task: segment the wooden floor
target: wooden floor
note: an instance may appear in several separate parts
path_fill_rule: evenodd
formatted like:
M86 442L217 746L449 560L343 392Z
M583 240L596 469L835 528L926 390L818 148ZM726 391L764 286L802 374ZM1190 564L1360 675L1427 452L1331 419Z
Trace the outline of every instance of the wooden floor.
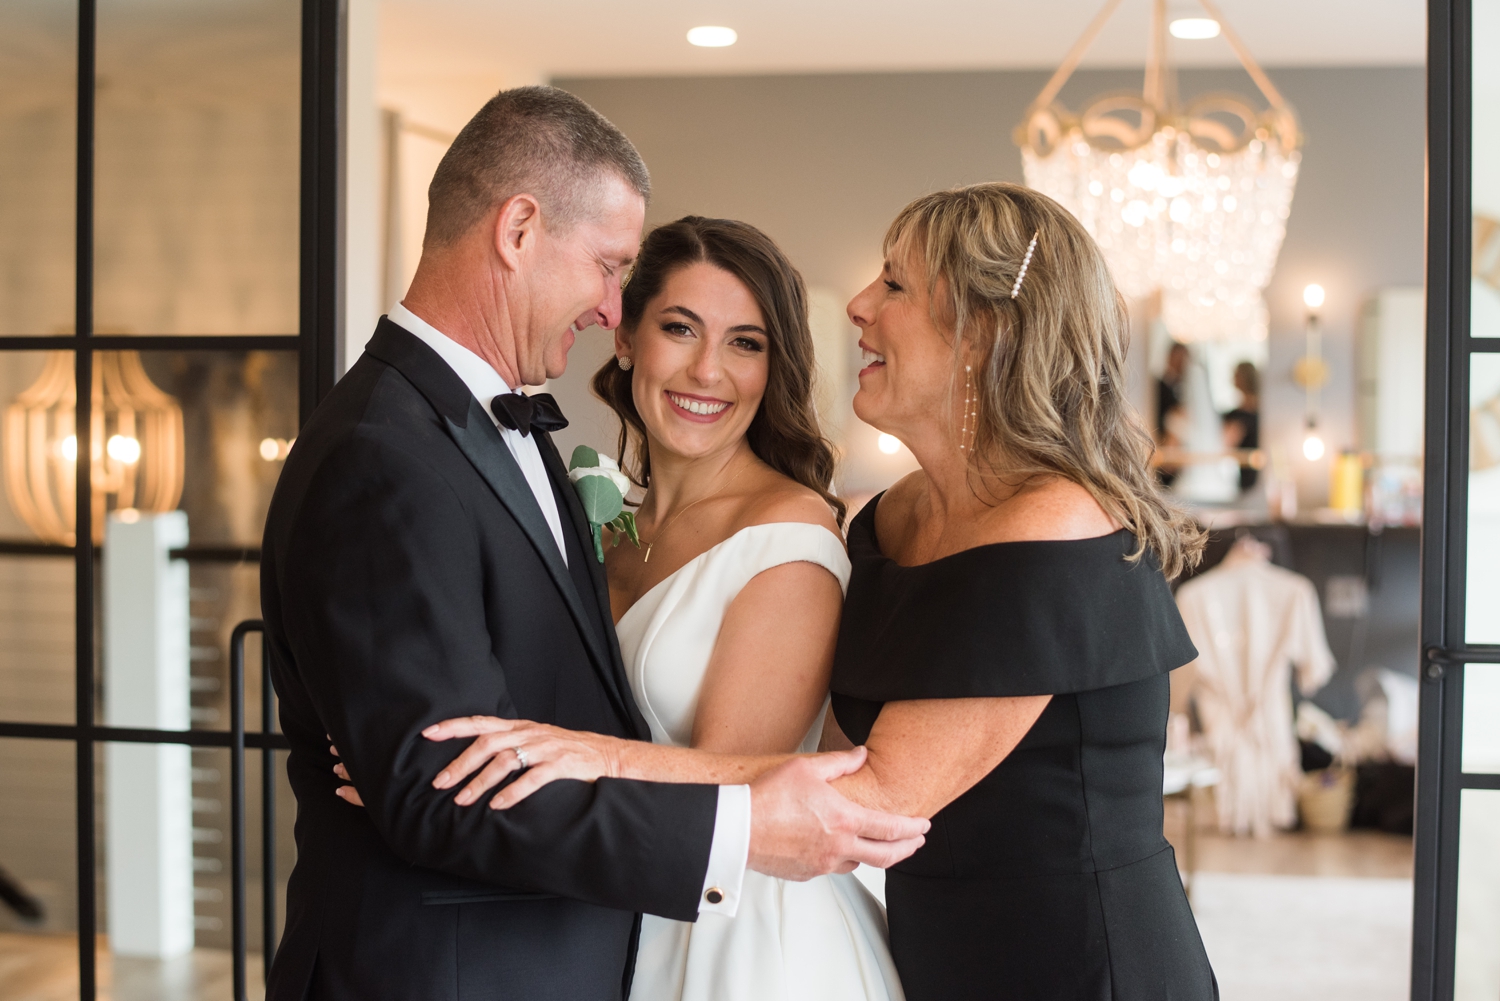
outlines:
M1203 827L1211 813L1200 804L1197 814L1200 825L1196 843L1197 871L1241 874L1412 879L1413 870L1413 838L1368 830L1354 830L1339 834L1318 834L1300 831L1281 833L1269 838L1229 837ZM1176 850L1180 866L1185 861L1185 812L1177 801L1167 803L1165 833Z
M1201 834L1197 845L1199 872L1336 877L1398 878L1411 879L1413 872L1412 838L1371 831L1352 831L1341 835L1313 834L1291 832L1264 839L1224 837L1215 833Z
M232 998L232 959L226 950L198 949L176 960L160 961L110 955L101 936L96 955L100 1001L227 1001ZM75 935L0 933L0 1001L77 1001L79 986L77 971L77 941ZM264 994L259 956L251 956L247 973L247 991L250 1001L260 1001Z

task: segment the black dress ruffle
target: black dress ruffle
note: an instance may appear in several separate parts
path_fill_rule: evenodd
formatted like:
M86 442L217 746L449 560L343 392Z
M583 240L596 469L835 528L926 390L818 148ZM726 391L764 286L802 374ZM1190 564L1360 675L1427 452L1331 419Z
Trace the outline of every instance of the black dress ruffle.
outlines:
M933 698L1022 696L1090 691L1160 675L1193 660L1197 655L1155 558L1149 551L1137 561L1128 560L1137 543L1127 530L1094 539L1003 543L976 547L924 565L904 567L882 555L874 538L873 517L877 497L850 526L849 545L853 565L832 681L833 691L872 701Z
M833 672L833 710L842 729L856 744L866 740L884 702L898 699L1053 695L1047 709L1005 762L936 815L925 846L886 874L892 951L909 1001L1104 999L1147 1001L1216 998L1217 988L1162 828L1162 774L1170 671L1196 657L1161 571L1150 555L1130 562L1136 541L1129 531L1087 540L990 544L919 566L903 567L881 554L874 530L875 499L854 520L848 537L853 568Z

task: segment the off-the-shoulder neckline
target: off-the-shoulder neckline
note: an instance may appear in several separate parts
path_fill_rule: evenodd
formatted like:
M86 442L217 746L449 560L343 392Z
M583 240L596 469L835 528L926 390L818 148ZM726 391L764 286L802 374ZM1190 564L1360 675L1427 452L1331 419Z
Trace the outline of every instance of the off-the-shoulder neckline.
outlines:
M982 544L921 563L905 565L882 551L875 528L875 510L884 495L884 490L869 501L866 506L871 512L867 532L870 544L876 556L902 569L919 569L958 559L976 553L1008 547L1081 545L1115 539L1123 534L1134 534L1126 527L1103 535L1073 539L1031 539L1011 540ZM863 508L853 521L857 522L864 514ZM851 537L854 526L851 522Z
M812 522L792 521L775 521L752 524L738 529L720 542L692 558L641 594L622 614L615 624L617 630L627 617L651 595L674 579L685 570L713 554L746 533L757 529L790 526L802 526L824 532L837 542L842 549L847 547L846 541L841 537L824 526Z

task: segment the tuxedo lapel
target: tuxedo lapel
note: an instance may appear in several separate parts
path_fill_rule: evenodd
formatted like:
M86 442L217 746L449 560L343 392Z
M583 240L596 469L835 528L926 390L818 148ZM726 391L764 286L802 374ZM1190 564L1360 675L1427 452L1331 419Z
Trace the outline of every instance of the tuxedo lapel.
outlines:
M449 434L530 540L559 590L576 624L613 704L624 719L634 720L633 708L623 695L617 681L616 659L600 631L600 624L586 610L552 532L523 473L500 434L478 403L470 395L470 412L464 426L444 417Z
M628 719L641 739L650 740L650 730L632 696L615 632L612 626L612 614L606 574L593 549L592 532L581 503L568 477L560 455L549 434L538 434L538 446L547 470L564 502L568 527L577 539L583 551L582 568L594 593L617 687L622 694L622 700L628 708Z
M494 423L457 374L430 347L402 327L383 317L366 351L399 371L433 406L452 440L492 491L533 546L570 612L607 696L622 720L633 725L640 716L622 683L618 652L612 634L605 635L598 615L590 615L527 480ZM540 452L556 461L556 449L539 441ZM591 544L587 549L588 560L594 563Z

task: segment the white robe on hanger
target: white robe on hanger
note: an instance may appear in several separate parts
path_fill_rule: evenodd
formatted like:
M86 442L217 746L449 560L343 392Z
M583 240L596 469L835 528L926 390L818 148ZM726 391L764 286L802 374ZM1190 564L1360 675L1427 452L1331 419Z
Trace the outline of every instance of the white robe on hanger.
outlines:
M1177 594L1178 607L1200 657L1189 666L1191 691L1210 752L1223 778L1215 790L1221 832L1265 836L1295 824L1300 755L1294 727L1290 675L1295 666L1299 691L1308 695L1324 686L1336 664L1327 643L1316 588L1306 577L1276 566L1245 547L1237 546L1221 565L1182 585Z

